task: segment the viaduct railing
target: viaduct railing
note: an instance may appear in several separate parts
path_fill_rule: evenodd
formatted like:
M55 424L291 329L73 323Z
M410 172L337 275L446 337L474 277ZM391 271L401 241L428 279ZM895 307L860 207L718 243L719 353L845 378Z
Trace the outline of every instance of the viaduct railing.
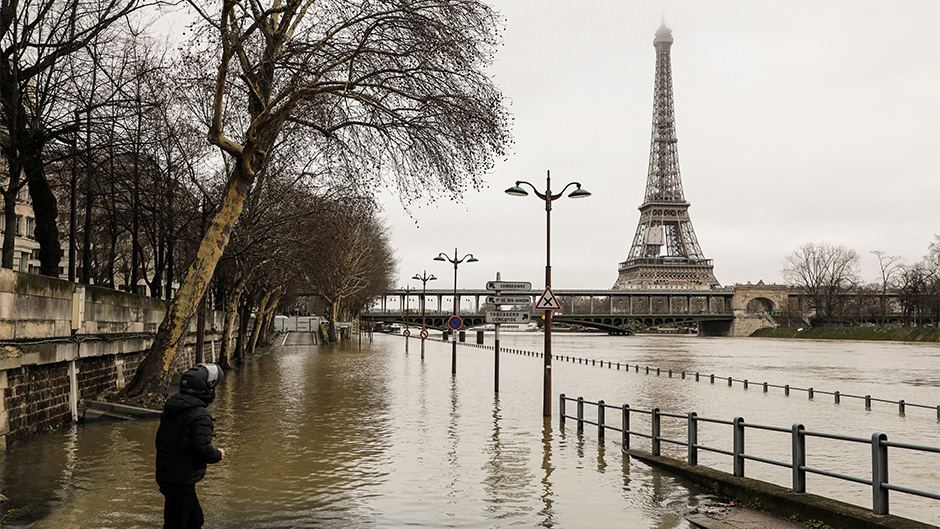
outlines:
M686 447L688 465L697 466L699 451L706 451L729 456L732 460L734 477L745 477L745 461L752 461L791 469L793 492L806 493L806 474L814 474L870 486L872 493L872 513L880 515L889 515L889 490L940 501L940 494L889 482L889 448L893 449L940 454L940 448L890 441L884 433L876 432L869 438L856 437L806 430L802 424L793 424L790 428L748 423L740 416L730 420L701 417L694 412L683 414L661 412L660 408L646 409L631 408L628 404L613 407L602 400L592 402L580 397L573 399L560 394L560 421L563 427L566 419L576 419L578 431L583 431L585 423L597 426L599 439L604 439L606 430L621 432L621 448L625 453L631 449L631 437L649 438L652 456L661 456L662 442ZM853 476L807 465L807 438L826 439L871 446L871 476ZM792 456L791 461L782 461L758 456L745 450L746 433L750 430L761 430L785 434L789 437ZM699 423L707 423L731 426L732 451L698 443ZM686 421L686 439L674 439L662 435L662 422L664 418ZM651 427L649 433L631 429L631 418L633 414L649 415ZM619 410L621 417L620 427L606 423L606 410ZM596 410L596 422L585 418L585 405L594 406ZM576 402L576 415L567 415L567 402Z

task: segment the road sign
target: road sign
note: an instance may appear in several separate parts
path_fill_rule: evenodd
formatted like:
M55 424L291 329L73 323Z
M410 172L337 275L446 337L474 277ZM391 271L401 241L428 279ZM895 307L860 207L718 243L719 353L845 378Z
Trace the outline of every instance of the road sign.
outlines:
M421 339L425 339L427 338L429 334L427 330L425 329L423 329L420 333L420 335Z
M560 304L555 296L549 287L546 288L536 305L536 310L560 310L561 308Z
M533 301L530 296L521 296L518 295L514 296L487 296L485 299L485 303L496 305L512 305L529 304Z
M531 322L531 314L527 311L486 311L486 323L500 324L515 323L525 324Z
M456 315L452 315L448 320L448 326L451 330L458 331L462 326L463 322L461 317Z
M407 330L404 330L402 334L403 334L404 337L409 337L410 335L410 331L406 329Z
M489 281L486 285L486 290L497 291L524 291L531 290L532 287L531 282L509 281Z

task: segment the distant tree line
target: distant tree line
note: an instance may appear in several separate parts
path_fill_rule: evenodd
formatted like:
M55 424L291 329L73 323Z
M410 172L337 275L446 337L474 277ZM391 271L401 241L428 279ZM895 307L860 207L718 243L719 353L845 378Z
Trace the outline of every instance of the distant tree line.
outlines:
M901 257L878 250L870 251L878 260L878 276L873 282L861 280L859 268L860 256L854 249L826 242L804 244L785 257L783 270L784 278L805 295L801 306L793 307L793 311L811 315L815 324L857 324L861 323L914 326L929 324L940 325L940 235L935 235L926 254L919 262L908 264Z

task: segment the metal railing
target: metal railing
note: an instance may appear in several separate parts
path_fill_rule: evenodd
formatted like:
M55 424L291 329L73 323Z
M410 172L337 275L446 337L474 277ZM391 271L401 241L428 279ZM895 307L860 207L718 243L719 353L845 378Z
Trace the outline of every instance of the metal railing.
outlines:
M794 424L789 428L746 423L742 417L736 417L731 421L698 416L694 411L684 414L666 413L657 408L648 410L632 408L627 404L620 406L607 405L602 399L595 402L584 400L582 396L575 399L560 394L560 421L563 427L566 419L576 419L578 431L583 431L585 423L597 426L599 439L604 440L606 430L621 431L621 450L630 450L631 436L651 439L651 455L660 456L663 442L687 447L687 463L692 466L698 465L699 450L731 456L733 464L733 476L745 478L745 464L748 460L791 469L792 477L792 492L805 493L807 473L820 475L870 486L872 490L872 513L884 516L889 513L889 491L895 491L940 501L940 494L894 484L888 481L888 448L940 454L940 447L934 447L888 441L886 434L878 432L872 434L870 438L854 437L806 430L802 424ZM872 454L871 460L872 470L870 478L853 476L822 469L806 466L806 438L829 439L853 443L870 445ZM790 434L792 459L788 462L761 457L745 452L745 433L750 429ZM732 426L732 451L700 444L698 440L698 423L708 423ZM680 440L663 437L661 433L662 418L680 419L687 422L687 439ZM630 419L632 414L650 415L650 434L630 429ZM606 413L608 409L619 410L621 414L621 427L606 424ZM596 406L598 419L594 421L585 418L584 405ZM576 416L567 415L565 404L569 401L577 403Z
M903 399L897 401L873 397L869 395L858 395L836 391L817 390L812 387L800 387L787 384L780 385L767 382L755 382L744 379L720 376L713 373L705 374L698 372L684 371L678 371L645 365L616 362L563 355L553 355L554 360L569 362L611 369L630 371L631 367L635 373L654 374L658 376L666 374L669 378L678 377L685 379L694 377L695 383L705 379L712 384L726 382L728 387L732 387L736 383L747 391L752 386L760 387L764 393L768 393L770 388L782 389L784 396L790 396L791 392L802 392L806 394L808 399L814 400L819 395L832 395L834 404L841 404L843 398L854 399L864 402L864 408L870 411L873 402L896 405L899 414L906 414L907 408L918 408L936 411L936 420L940 421L940 405L930 405L915 403L910 403ZM539 352L500 347L502 352L542 358L543 353ZM490 349L494 346L475 344L463 344L469 346Z

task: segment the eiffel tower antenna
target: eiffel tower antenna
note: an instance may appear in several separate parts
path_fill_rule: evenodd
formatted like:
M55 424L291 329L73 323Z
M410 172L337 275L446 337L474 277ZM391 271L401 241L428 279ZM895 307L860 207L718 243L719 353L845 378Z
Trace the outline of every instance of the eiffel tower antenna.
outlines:
M621 290L636 288L681 288L706 289L720 285L714 275L712 261L705 258L695 235L688 211L690 203L685 200L679 169L671 68L670 51L673 41L672 30L666 26L664 20L655 34L656 66L654 89L652 135L648 176L644 202L640 207L640 218L628 257L619 266L619 276L612 289Z

